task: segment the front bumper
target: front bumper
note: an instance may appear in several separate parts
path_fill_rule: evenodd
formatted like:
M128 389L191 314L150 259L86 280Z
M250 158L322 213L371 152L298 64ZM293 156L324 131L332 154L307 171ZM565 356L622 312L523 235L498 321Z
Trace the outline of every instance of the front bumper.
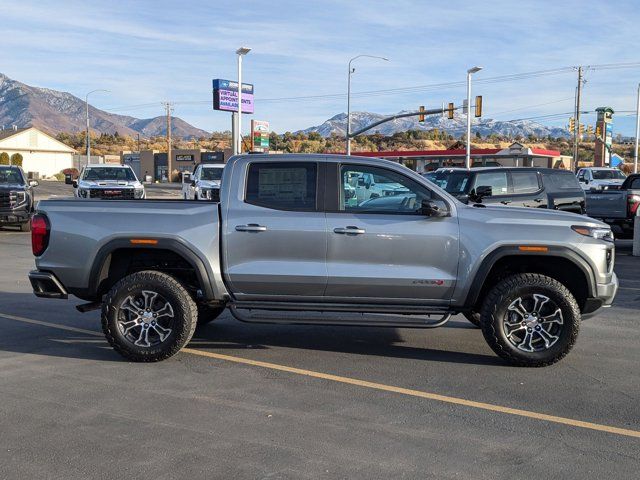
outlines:
M588 298L586 301L582 311L583 315L591 314L603 307L608 307L612 304L617 293L619 283L616 273L612 274L611 282L603 284L596 284L597 292L597 297L593 298Z
M0 209L0 224L5 224L12 225L25 223L29 221L30 217L29 209L27 205L23 205L16 208L11 209L7 208Z
M68 299L68 292L54 274L37 270L29 271L28 277L31 283L35 295L39 297L45 298Z

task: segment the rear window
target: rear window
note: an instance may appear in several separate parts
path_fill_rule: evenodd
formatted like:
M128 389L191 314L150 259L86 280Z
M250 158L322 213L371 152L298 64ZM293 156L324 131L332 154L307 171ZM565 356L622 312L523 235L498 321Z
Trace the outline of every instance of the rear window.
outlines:
M577 178L572 172L559 170L552 173L543 173L543 177L546 185L552 189L561 190L580 190L581 188Z
M513 185L513 193L517 194L521 194L532 193L536 192L540 189L537 172L533 171L512 171L511 173Z
M310 211L316 210L317 163L303 162L264 162L249 164L245 201L255 205L278 210L287 210Z
M638 178L633 179L629 188L632 189L640 189L640 177Z

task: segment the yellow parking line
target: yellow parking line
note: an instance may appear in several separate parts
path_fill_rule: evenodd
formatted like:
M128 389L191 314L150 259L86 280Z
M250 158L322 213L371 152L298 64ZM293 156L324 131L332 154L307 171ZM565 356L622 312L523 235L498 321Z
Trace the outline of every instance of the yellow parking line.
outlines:
M449 396L362 380L277 364L183 347L182 352L193 355L257 367L274 370L356 386L442 402L451 404L522 417L619 435L640 438L640 431L616 427L525 410ZM102 336L99 332L56 324L17 316L0 313L0 317L11 320L97 336Z

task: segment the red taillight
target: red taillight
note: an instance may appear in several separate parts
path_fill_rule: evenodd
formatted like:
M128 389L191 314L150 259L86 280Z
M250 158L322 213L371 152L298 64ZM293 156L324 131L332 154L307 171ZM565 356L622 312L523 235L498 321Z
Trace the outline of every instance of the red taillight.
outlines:
M43 254L48 245L50 228L48 219L45 215L37 214L32 217L31 222L32 251L34 256L39 256Z
M637 211L640 204L640 195L633 194L628 196L628 205L629 215L630 217L635 216L636 212Z

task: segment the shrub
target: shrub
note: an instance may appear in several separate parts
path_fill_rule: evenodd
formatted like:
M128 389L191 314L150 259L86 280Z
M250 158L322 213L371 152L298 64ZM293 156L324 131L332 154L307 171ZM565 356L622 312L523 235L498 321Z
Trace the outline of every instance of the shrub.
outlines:
M9 165L10 158L8 154L9 153L3 152L1 153L0 154L0 165Z
M14 165L22 167L23 163L23 156L19 153L13 153L15 154L11 155L11 164Z

